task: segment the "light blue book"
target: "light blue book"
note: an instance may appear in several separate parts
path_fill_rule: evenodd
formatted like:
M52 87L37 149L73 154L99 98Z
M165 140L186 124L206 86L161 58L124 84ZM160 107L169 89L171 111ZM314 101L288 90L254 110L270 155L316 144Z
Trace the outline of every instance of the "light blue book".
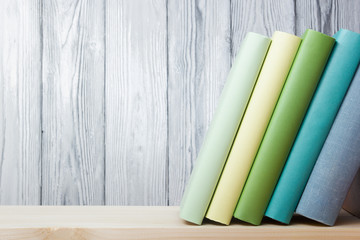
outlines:
M360 166L360 70L358 69L337 115L333 125L321 151L296 210L296 212L306 217L328 225L334 225L345 199L347 193Z
M266 211L265 215L278 221L288 224L290 221L302 194L318 157L346 93L355 73L360 60L360 34L347 30L340 29L333 37L337 40L318 86L307 112L283 170Z

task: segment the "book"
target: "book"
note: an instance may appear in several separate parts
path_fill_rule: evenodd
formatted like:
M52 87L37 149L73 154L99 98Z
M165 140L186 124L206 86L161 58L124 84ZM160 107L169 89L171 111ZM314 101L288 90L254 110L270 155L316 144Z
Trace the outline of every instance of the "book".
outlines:
M335 41L335 39L319 32L308 29L303 35L303 39L280 96L257 154L243 190L234 213L235 217L243 221L258 225L260 224L283 167L312 97L332 49Z
M343 205L343 209L344 209L353 215L359 217L360 219L360 169L359 169L353 181L349 191L346 197Z
M210 125L199 153L193 170L183 196L180 208L180 217L187 221L197 224L201 224L205 215L232 144L254 86L271 42L270 38L254 33L249 32L246 36L241 45L219 100L214 116Z
M360 58L360 34L347 30L342 29L333 36L336 40L334 47L315 93L296 138L285 165L272 196L268 207L264 215L283 223L289 224L312 170L318 157L338 111L348 88L359 64Z
M360 70L358 69L345 97L322 149L316 162L302 196L296 209L296 213L330 226L334 224L344 202L346 195L355 176L360 166L360 94Z
M281 91L301 42L301 38L291 34L276 31L272 37L272 41L257 81L236 136L213 197L206 215L210 219L228 225L232 219L233 213L244 185L257 151L264 134Z

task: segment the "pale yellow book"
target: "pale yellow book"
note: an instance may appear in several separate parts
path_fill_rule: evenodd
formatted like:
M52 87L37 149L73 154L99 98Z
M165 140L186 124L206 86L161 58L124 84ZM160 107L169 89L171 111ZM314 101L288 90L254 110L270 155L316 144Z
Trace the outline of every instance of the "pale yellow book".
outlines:
M206 215L206 218L228 225L231 220L239 198L257 152L276 104L301 42L301 38L294 35L277 31L273 34L272 41L247 108L245 114L241 123L221 176Z

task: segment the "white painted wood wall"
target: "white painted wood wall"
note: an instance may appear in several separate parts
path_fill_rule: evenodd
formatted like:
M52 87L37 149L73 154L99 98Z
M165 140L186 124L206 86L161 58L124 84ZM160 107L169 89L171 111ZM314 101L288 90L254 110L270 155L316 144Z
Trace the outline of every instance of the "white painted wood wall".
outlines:
M332 35L341 27L360 32L360 1L352 0L175 0L0 0L0 204L65 205L178 205L209 124L232 62L242 39L249 30L270 36L275 29L301 35L308 27Z

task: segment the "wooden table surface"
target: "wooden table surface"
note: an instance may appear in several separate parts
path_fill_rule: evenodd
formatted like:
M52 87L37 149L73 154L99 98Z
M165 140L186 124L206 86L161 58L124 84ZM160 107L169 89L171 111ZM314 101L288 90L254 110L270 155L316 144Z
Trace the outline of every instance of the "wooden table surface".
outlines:
M179 218L179 207L149 207L141 206L137 207L121 206L114 207L98 206L4 206L0 208L0 240L15 239L36 239L40 240L51 239L84 239L88 240L99 239L360 239L360 219L354 217L343 211L334 227L329 227L309 220L300 216L295 216L291 224L287 226L268 219L260 226L254 226L235 220L228 226L206 221L200 226L188 223Z

